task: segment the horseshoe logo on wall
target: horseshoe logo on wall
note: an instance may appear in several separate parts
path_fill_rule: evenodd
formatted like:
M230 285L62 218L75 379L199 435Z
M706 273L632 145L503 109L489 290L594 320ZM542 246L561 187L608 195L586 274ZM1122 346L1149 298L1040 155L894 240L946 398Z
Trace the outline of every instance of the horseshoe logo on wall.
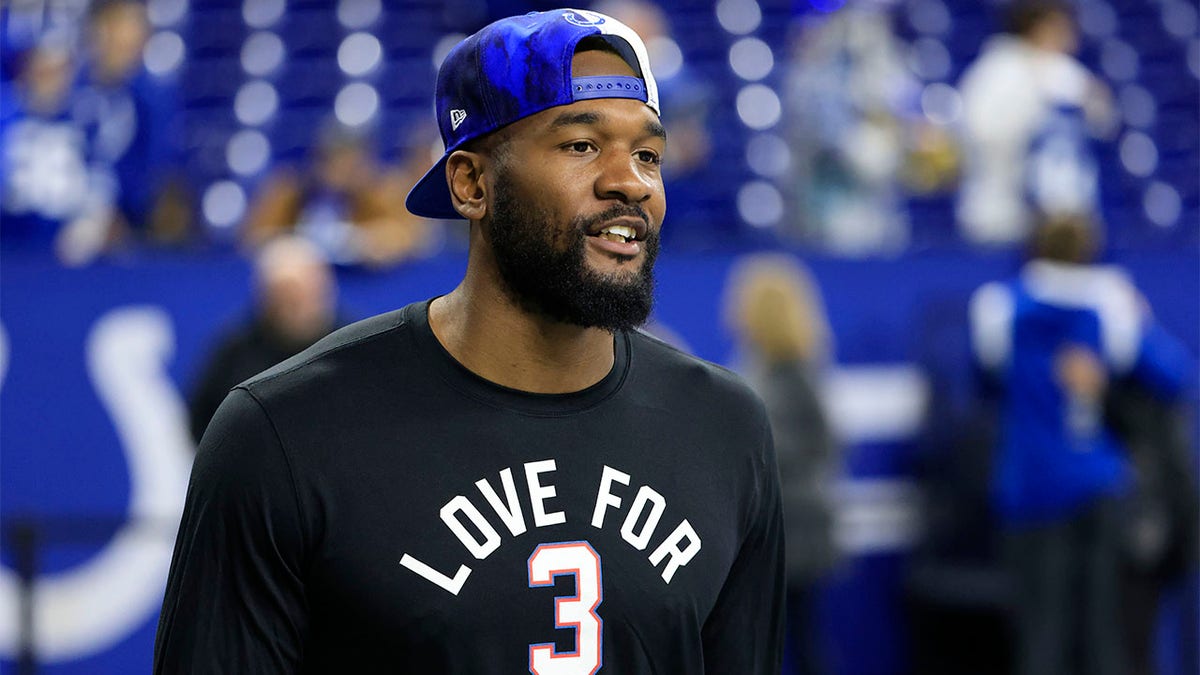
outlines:
M34 634L37 659L47 662L72 660L103 650L130 635L160 608L194 451L186 421L186 407L165 369L174 352L175 338L170 316L155 306L117 308L103 315L92 328L85 347L89 378L114 427L126 458L130 481L129 519L102 550L84 564L62 572L38 576L34 592ZM19 647L17 612L0 612L0 656L14 657ZM0 566L0 607L18 607L19 581L12 571ZM11 358L9 339L0 325L0 385L6 373Z

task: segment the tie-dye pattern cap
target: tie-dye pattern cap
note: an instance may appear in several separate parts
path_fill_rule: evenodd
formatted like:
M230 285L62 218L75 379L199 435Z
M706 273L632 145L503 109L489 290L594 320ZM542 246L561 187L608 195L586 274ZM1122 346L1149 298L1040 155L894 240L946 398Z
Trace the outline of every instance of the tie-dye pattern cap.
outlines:
M446 152L407 195L406 206L411 213L432 218L462 218L453 207L444 170L448 156L468 141L486 135L516 121L552 107L594 98L628 98L644 101L656 114L660 114L657 87L650 70L646 47L634 31L617 20L595 12L572 9L559 9L503 19L488 25L453 48L439 70L436 92L436 114ZM572 77L572 61L578 41L594 35L603 37L640 76Z

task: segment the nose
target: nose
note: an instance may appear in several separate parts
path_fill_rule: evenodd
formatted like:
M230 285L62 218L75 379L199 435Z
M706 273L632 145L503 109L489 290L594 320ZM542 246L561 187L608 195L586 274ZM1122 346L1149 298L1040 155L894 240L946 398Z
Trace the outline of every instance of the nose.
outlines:
M603 200L616 199L627 204L639 204L648 201L654 194L656 187L655 179L647 174L638 163L636 157L620 152L612 152L609 157L602 160L595 185L597 196Z

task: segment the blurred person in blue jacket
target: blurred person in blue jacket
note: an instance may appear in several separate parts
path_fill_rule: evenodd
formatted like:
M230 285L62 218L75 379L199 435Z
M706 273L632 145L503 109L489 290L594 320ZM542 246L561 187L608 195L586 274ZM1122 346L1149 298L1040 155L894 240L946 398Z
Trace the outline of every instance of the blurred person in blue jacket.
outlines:
M963 177L956 212L963 237L974 244L998 246L1019 245L1027 240L1039 213L1070 216L1094 213L1099 202L1098 168L1093 145L1112 131L1116 122L1109 88L1073 56L1080 43L1070 4L1060 0L1018 0L1007 7L1006 32L988 39L976 60L965 71L959 84L963 105Z
M178 106L175 89L169 81L151 74L143 64L143 53L150 31L145 5L137 0L97 0L88 9L85 37L87 55L77 96L77 108L94 130L93 151L97 158L110 164L115 182L113 232L119 235L130 235L140 240L161 243L181 243L191 234L192 216L189 190L180 168Z
M815 675L829 671L824 656L826 650L817 614L819 582L831 571L839 555L834 538L834 512L831 487L836 478L840 454L820 393L820 380L831 357L832 341L820 293L810 272L789 254L766 253L743 256L729 273L724 304L724 322L734 333L737 345L737 368L763 399L772 428L780 474L785 528L788 604L787 626L788 640L784 672L796 675Z
M111 176L103 162L98 162L91 151L90 135L73 104L72 85L76 64L68 43L49 36L19 56L18 76L0 87L0 244L5 250L52 251L66 264L85 263L101 251L107 242L113 192Z
M973 295L969 309L974 356L1002 389L1000 432L992 482L993 503L1008 543L1007 561L1014 585L1018 672L1024 675L1115 675L1127 673L1127 657L1122 638L1119 576L1123 533L1122 502L1131 488L1134 473L1125 449L1104 422L1104 401L1110 381L1119 377L1135 378L1162 398L1180 397L1192 372L1191 358L1173 342L1166 341L1131 279L1118 267L1093 264L1097 249L1093 223L1081 217L1047 219L1032 235L1030 260L1014 280L986 284Z

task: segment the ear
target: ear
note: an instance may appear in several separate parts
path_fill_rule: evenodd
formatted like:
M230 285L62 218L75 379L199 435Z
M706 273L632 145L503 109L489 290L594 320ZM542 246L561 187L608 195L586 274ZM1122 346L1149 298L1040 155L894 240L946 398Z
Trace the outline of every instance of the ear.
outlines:
M447 160L446 167L448 185L453 205L460 215L471 221L481 220L487 213L486 186L483 176L484 157L478 153L463 150L459 150L452 153Z

